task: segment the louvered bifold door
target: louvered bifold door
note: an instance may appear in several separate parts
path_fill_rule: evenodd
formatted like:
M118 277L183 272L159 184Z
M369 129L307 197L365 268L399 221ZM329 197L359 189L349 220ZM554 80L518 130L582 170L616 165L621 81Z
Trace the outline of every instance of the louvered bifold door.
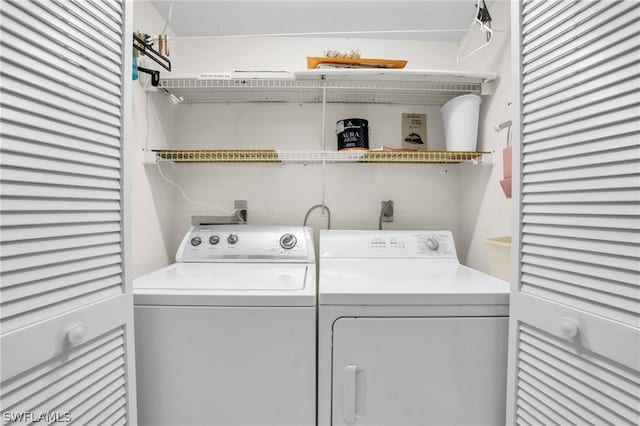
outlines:
M129 18L124 0L3 0L1 4L0 73L1 81L0 104L0 174L1 194L0 253L1 407L3 424L58 421L79 424L116 424L135 423L135 408L132 352L132 295L125 272L127 240L124 215L128 208L127 169L124 159L127 124L131 55Z
M515 424L549 424L640 425L640 4L636 1L527 1L513 5L512 18L516 112L515 180L514 275L511 303L508 421Z

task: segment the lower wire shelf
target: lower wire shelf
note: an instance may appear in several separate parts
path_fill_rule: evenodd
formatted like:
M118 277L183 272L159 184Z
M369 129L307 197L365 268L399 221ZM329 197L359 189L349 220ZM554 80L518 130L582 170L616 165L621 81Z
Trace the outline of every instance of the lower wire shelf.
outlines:
M379 150L367 151L287 151L265 150L154 150L156 161L166 161L178 163L398 163L435 164L471 162L481 164L493 164L492 152L440 151L383 151Z

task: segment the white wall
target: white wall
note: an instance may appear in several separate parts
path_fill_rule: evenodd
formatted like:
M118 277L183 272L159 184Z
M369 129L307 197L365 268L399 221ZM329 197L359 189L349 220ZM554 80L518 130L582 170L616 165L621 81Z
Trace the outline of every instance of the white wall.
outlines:
M390 40L293 37L249 37L242 38L192 39L175 40L172 44L173 48L174 69L173 76L193 76L193 73L216 71L251 70L276 70L293 71L306 69L306 56L322 56L324 48L344 50L359 48L363 57L398 59L408 59L407 68L422 69L456 69L455 54L457 47L456 43L444 42L406 41Z
M511 90L510 19L510 5L508 1L496 1L491 5L490 10L496 31L493 43L465 61L464 65L480 71L493 71L498 73L499 77L494 95L489 97L484 97L481 109L478 150L496 151L496 164L493 168L462 167L460 171L461 246L458 251L466 255L460 258L467 266L489 273L484 239L492 237L511 235L511 199L507 199L502 190L499 183L503 176L502 161L502 149L506 147L507 139L507 128L498 133L494 129L498 124L511 119L511 109L508 105L512 98Z
M171 210L176 196L175 191L159 179L157 172L148 166L142 166L143 150L146 144L156 148L167 147L167 142L162 132L163 127L158 126L154 111L168 124L173 121L173 112L171 102L166 96L158 94L147 94L141 81L148 80L148 76L141 73L140 80L133 82L133 90L134 137L132 142L136 145L138 156L133 166L133 217L132 247L133 251L132 274L134 278L150 271L166 265L172 261L175 253L174 243L170 238L174 224ZM134 1L134 30L150 33L160 33L164 26L164 22L153 6L147 1ZM139 58L141 65L156 68L151 61L145 63L143 58ZM170 129L171 125L164 126Z
M376 228L381 200L395 200L395 223L385 225L385 229L449 229L454 232L461 260L470 257L479 269L486 270L482 262L475 262L476 252L482 248L476 233L477 221L473 209L480 209L485 217L490 214L481 202L470 199L467 190L478 196L495 184L496 169L463 165L392 165L328 164L324 172L321 165L232 164L161 164L165 175L183 186L187 196L196 201L231 209L235 198L249 201L249 222L263 224L301 224L308 208L321 202L323 193L332 213L332 228ZM150 147L228 149L251 148L305 150L321 148L321 104L170 104L166 96L154 94L150 102L162 117L161 122L154 122L149 140ZM425 69L480 69L455 62L457 44L440 42L293 38L244 39L174 40L171 45L174 76L213 71L254 70L291 70L305 69L305 56L320 56L324 47L343 49L359 47L365 57L400 58L409 59L408 68ZM191 203L183 199L174 188L162 181L155 166L139 166L137 175L134 244L135 276L170 262L192 215L219 214L214 207ZM335 121L355 116L368 119L371 127L370 144L371 148L383 145L399 147L401 112L422 112L428 115L428 147L434 150L445 149L439 108L421 106L328 104L325 130L327 149L336 149ZM143 23L156 28L163 26L149 20L157 17L148 2L136 2L136 27L144 32ZM136 120L138 129L144 119L143 92L136 90ZM316 210L308 223L317 229L325 227L325 221ZM492 116L499 103L485 101L482 117ZM487 148L490 138L481 122L481 148ZM493 209L493 217L508 219L509 209ZM138 147L144 146L144 127L137 134ZM500 82L499 91L509 86ZM485 64L482 70L496 70Z
M458 170L454 167L446 167L447 173L438 165L382 165L330 164L326 166L325 201L332 213L332 228L376 229L381 200L395 200L395 222L384 226L389 229L451 229L458 235L459 218L458 207ZM213 203L227 209L232 208L234 199L247 199L249 203L249 222L264 224L302 224L306 210L322 201L323 176L322 165L229 164L177 164L172 167L162 164L163 170L183 186L189 197L201 202ZM216 104L196 105L176 105L174 146L180 148L321 150L321 104ZM337 150L335 124L339 119L354 117L369 119L370 127L370 147L378 147L384 145L400 147L401 112L422 112L428 115L428 146L435 150L444 150L443 130L438 107L386 105L343 105L329 104L327 108L325 136L327 149ZM192 215L211 214L213 209L179 201L176 205L174 244L178 243ZM318 220L312 223L324 227L325 221Z

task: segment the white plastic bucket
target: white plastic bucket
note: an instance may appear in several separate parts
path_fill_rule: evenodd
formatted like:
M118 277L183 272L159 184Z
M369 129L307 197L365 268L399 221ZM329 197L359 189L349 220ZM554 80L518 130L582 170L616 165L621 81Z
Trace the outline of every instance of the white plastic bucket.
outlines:
M473 94L469 94L454 98L447 102L441 109L443 118L446 147L447 151L476 151L479 115L479 111L481 100L480 96Z

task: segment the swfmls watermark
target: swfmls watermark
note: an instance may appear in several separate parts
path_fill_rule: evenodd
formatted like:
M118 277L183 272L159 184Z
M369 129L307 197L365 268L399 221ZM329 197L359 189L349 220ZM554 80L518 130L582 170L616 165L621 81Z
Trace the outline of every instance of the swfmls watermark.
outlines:
M53 422L64 423L68 423L72 421L71 412L12 412L10 411L2 413L3 423L15 422L24 423L35 423L44 422L49 423Z

